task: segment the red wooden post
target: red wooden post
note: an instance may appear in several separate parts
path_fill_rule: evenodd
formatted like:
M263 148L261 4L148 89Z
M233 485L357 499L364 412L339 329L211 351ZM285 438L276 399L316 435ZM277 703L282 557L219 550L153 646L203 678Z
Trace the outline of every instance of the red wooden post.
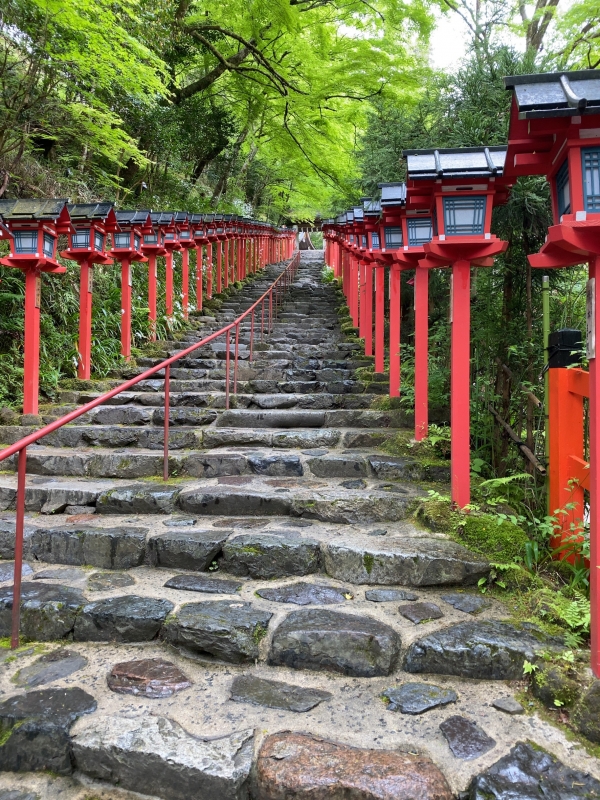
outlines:
M365 355L372 356L373 352L373 267L371 262L365 263L365 302L364 306L365 312L364 332L365 344Z
M131 304L132 274L131 263L128 258L124 258L121 263L121 353L126 360L129 360L131 356Z
M24 330L24 391L23 414L37 414L38 410L40 337L41 274L37 269L26 269L25 274L25 307Z
M157 304L157 256L154 254L148 256L148 302L149 310L150 332L150 341L156 341Z
M390 269L390 293L389 344L390 351L389 388L389 393L390 397L400 397L400 349L401 327L401 270L397 265L393 264Z
M360 337L365 339L365 324L366 286L366 278L365 263L361 260L357 261L358 283L358 315L359 319L358 324Z
M458 260L452 266L451 303L451 474L452 500L460 509L470 504L470 261Z
M222 241L218 239L216 246L216 262L217 294L220 294L222 291Z
M166 268L165 283L166 311L166 316L170 318L173 316L173 271L174 267L173 262L173 251L169 249L165 255L165 264Z
M23 447L19 452L18 458L17 479L16 516L13 592L12 624L11 633L11 649L16 649L19 645L22 564L23 556L24 522L25 506L26 471L27 449Z
M188 319L189 293L189 251L187 248L183 248L181 253L182 257L182 301L183 315L184 319Z
M429 323L428 294L429 272L426 268L416 267L414 282L415 304L415 440L420 441L427 437L428 433L428 331Z
M384 351L385 347L384 336L384 309L385 287L385 266L377 266L375 269L376 293L375 336L375 373L383 373L385 368L384 359L385 355Z
M591 302L595 313L591 317L591 333L593 333L595 346L593 357L589 358L589 433L590 473L589 482L590 504L590 600L592 612L591 625L591 665L595 675L600 679L600 467L599 463L600 455L600 370L598 366L598 347L600 347L600 255L597 255L590 264L590 279L594 281L590 285Z
M223 257L224 271L224 289L228 288L230 281L230 276L229 272L230 268L229 255L229 239L225 238L223 243L224 253Z
M207 299L211 299L213 294L213 244L210 240L206 247L206 293Z
M196 310L201 311L203 306L203 294L204 290L203 286L204 282L203 280L204 258L203 254L204 250L203 244L196 247L196 269L195 273L196 285Z
M91 348L92 326L92 293L93 265L87 260L80 262L80 312L78 346L78 354L77 375L79 379L88 380L91 376Z

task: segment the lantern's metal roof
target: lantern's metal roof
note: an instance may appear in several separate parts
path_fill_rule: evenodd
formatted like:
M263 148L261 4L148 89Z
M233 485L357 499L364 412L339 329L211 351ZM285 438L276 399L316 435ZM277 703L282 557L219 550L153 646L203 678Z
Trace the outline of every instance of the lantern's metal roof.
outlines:
M195 213L189 216L189 220L191 224L197 224L203 222L204 222L203 214Z
M346 214L344 213L339 215L336 218L336 223L339 224L345 224L346 222Z
M150 212L146 210L125 210L116 212L117 221L120 226L125 225L142 225L146 223L148 216Z
M404 150L403 155L407 161L409 179L467 178L472 177L485 177L502 176L507 150L505 146L480 147L445 149L415 150Z
M181 212L175 212L174 215L175 222L178 224L184 224L188 222L190 217L189 212L185 212L179 211Z
M203 214L202 217L204 222L208 223L212 223L215 219L215 215L213 214Z
M67 207L70 216L73 221L106 219L109 214L114 207L114 202L100 202L102 203L78 204L68 204Z
M504 77L506 90L514 90L520 119L528 119L544 117L570 116L600 113L600 70L583 70L577 71Z
M354 214L352 210L348 210L345 214L345 222L350 223L354 222Z
M151 221L153 226L162 225L168 225L172 224L175 215L171 212L146 212L150 214Z
M379 184L381 191L380 207L384 207L390 205L405 205L407 196L406 189L406 184L403 182L392 182Z
M34 199L27 199L9 200L5 199L0 201L0 215L6 220L25 220L29 219L42 220L46 219L50 220L54 220L58 218L65 205L68 203L68 199L50 199L46 200Z
M357 221L362 221L364 218L364 210L362 206L357 206L353 208L353 212L354 220Z
M368 216L373 216L371 215L379 216L381 212L381 202L382 201L368 198L363 202L364 210L364 214Z

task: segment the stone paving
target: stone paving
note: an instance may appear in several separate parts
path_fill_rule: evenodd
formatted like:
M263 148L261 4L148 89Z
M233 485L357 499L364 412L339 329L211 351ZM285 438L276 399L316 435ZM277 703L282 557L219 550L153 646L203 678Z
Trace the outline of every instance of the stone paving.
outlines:
M248 328L241 330L240 394L224 409L224 348L216 343L173 370L171 482L162 483L162 381L158 377L31 448L28 487L22 617L23 647L0 656L0 800L131 800L142 797L172 800L515 800L600 798L600 761L513 696L523 688L523 664L564 646L534 627L509 623L510 609L477 592L477 581L490 570L486 560L442 536L414 526L410 516L427 480L448 481L448 470L385 454L380 445L411 422L405 412L377 410L373 402L387 390L383 381L363 385L355 370L370 363L341 332L337 288L321 282L322 253L304 253L299 272L273 330L249 362ZM15 477L3 473L0 484L0 636L10 634ZM281 264L227 299L174 347L183 346L230 321L264 291ZM44 408L44 420L68 410L100 391L94 384L62 391L59 406ZM592 686L589 705L578 712L592 739L598 726ZM0 429L1 442L15 441L29 429L14 418Z

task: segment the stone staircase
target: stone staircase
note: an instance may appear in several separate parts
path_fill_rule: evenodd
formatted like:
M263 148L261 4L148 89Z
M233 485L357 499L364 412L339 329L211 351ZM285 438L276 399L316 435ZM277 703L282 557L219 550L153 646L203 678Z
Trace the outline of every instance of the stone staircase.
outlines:
M380 447L411 422L403 412L376 409L385 383L362 383L356 370L371 363L339 330L337 288L321 282L322 252L303 252L300 268L272 330L249 359L249 323L241 328L237 394L225 410L224 344L206 346L171 370L170 482L162 482L163 382L159 376L87 414L29 449L22 617L23 647L0 657L0 800L160 798L164 800L444 800L460 798L600 797L600 765L537 715L525 713L512 696L521 686L523 664L561 645L538 630L506 622L510 611L477 592L476 582L490 570L486 560L447 538L415 526L412 515L428 481L448 482L448 470L389 455ZM0 636L10 635L16 479L8 468L0 478L0 604ZM283 266L274 264L173 346L181 348L230 322L261 295ZM41 420L21 419L0 427L0 441L7 445L49 420L98 395L86 385L60 392L59 403L43 409ZM139 370L160 361L141 358Z

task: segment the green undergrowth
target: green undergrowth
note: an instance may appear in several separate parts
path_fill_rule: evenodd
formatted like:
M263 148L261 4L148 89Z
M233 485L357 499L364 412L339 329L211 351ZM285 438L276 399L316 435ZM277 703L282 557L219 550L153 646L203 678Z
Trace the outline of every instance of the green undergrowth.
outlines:
M382 447L384 451L392 455L412 457L426 465L449 466L450 445L449 430L443 427L432 425L430 429L430 436L419 443L414 440L414 434L412 430L400 430L392 437L388 439ZM398 402L394 407L399 410L402 406ZM388 398L381 399L390 400L399 400L399 398Z

